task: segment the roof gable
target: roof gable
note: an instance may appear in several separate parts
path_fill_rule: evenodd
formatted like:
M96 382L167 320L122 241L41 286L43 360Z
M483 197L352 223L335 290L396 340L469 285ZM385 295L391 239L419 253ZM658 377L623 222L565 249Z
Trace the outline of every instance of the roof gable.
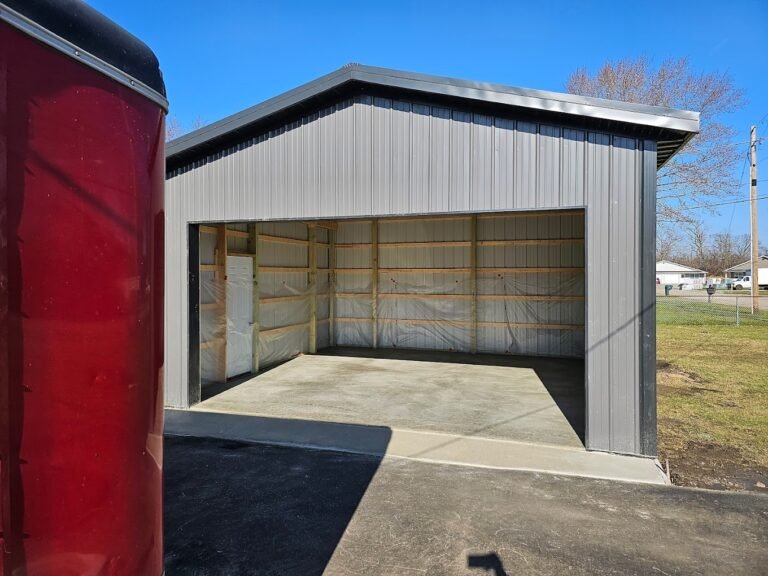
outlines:
M658 166L662 165L699 131L699 113L587 97L426 75L353 64L349 64L329 74L169 142L165 148L169 169L243 140L279 122L286 123L331 102L340 100L353 94L368 93L426 99L478 111L487 109L495 115L532 116L540 120L606 131L614 131L656 140L658 144Z
M751 269L751 259L746 261L729 268L724 271L726 272L746 270ZM761 255L758 259L758 268L768 268L768 255Z
M656 272L691 272L702 273L706 274L706 271L673 262L666 260L661 260L656 263Z

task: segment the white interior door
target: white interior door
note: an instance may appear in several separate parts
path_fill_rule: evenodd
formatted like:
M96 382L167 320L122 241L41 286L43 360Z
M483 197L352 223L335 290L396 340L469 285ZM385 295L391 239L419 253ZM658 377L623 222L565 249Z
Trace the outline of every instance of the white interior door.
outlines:
M228 378L252 371L253 362L252 353L253 282L253 261L250 257L228 256L226 268L227 280L227 374Z

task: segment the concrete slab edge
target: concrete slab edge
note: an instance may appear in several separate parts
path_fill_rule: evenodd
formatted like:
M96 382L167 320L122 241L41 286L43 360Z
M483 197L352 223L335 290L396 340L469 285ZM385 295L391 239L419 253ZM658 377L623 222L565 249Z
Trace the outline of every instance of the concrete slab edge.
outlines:
M166 436L204 437L323 451L329 451L470 467L519 471L635 483L661 485L670 484L659 462L655 459L504 440L464 437L441 433L419 432L361 425L284 419L210 412L166 409Z

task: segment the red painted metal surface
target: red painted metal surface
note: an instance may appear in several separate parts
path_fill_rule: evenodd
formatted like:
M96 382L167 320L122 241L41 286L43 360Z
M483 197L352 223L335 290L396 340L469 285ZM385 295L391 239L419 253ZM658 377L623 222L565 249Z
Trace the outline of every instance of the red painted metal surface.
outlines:
M0 402L0 435L2 455L2 575L157 575L162 573L162 418L164 113L155 103L93 70L0 22Z

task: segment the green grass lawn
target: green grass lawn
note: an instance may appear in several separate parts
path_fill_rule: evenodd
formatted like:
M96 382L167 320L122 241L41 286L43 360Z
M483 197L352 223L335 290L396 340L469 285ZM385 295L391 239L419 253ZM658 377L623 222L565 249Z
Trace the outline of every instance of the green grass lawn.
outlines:
M691 325L675 325L663 322L668 310L659 309L659 324L657 328L659 443L659 454L662 459L669 459L673 467L679 462L681 466L693 457L690 468L695 471L697 464L702 470L721 467L724 477L734 473L726 470L735 466L758 471L758 476L768 470L768 324L755 321L752 325L730 326L701 324L692 329ZM728 465L706 462L707 455L727 455ZM703 445L706 449L694 454Z

